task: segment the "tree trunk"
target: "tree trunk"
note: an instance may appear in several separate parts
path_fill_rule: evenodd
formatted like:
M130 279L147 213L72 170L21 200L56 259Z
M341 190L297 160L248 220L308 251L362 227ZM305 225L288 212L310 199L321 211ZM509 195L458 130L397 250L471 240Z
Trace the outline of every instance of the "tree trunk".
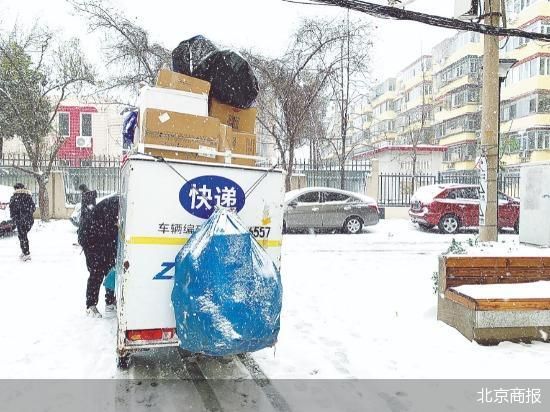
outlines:
M346 173L345 168L345 160L342 160L340 164L340 189L345 190L345 177Z
M43 176L41 176L36 178L39 188L39 207L41 219L46 222L50 220L49 201L49 197L47 187L47 179Z
M0 136L0 159L2 158L3 154L3 148L4 142L4 138Z
M287 169L286 171L287 173L285 180L285 189L287 192L291 190L291 180L293 171L294 163L294 146L290 145L289 149L289 153Z
M416 164L417 160L416 147L413 147L412 164L412 186L411 195L414 194L416 187Z

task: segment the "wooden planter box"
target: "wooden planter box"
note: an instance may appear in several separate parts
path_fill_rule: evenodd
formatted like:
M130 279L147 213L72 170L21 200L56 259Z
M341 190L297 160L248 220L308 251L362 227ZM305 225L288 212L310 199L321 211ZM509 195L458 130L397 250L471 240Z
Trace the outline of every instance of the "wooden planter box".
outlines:
M528 283L540 281L550 281L550 257L483 257L461 256L441 256L439 264L438 307L437 318L455 328L467 338L482 344L490 345L505 341L521 342L548 341L550 334L550 296L515 298L505 297L477 298L456 290L459 286L474 285L515 284L519 292L522 287L533 287Z

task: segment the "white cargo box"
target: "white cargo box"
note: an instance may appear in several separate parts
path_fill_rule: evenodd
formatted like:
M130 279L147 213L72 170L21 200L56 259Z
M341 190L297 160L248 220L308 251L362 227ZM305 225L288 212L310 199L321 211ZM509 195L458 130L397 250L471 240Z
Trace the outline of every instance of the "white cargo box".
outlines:
M236 208L239 216L269 254L279 268L280 262L282 231L284 187L284 176L283 171L223 164L173 161L162 162L143 155L133 155L122 167L120 228L117 287L118 313L118 348L119 356L132 350L153 347L178 345L175 334L175 321L171 300L176 255L191 235L207 218L216 205Z
M149 108L169 111L200 116L208 116L208 95L204 94L199 94L170 89L146 86L141 89L138 101L138 106L141 114L145 109Z

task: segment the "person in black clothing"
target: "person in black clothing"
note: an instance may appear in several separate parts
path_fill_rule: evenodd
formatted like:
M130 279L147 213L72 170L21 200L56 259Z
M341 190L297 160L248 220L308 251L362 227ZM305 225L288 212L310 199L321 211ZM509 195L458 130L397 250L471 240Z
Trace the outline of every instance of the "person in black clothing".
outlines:
M86 311L89 316L96 317L102 317L97 308L100 287L105 277L111 268L115 266L117 250L118 234L118 220L119 200L119 196L112 196L101 201L92 209L88 217L81 223L79 231L79 241L84 251L89 275L86 292ZM105 296L106 308L106 312L114 312L116 303L115 295L113 290L106 289Z
M22 253L19 257L23 260L26 261L30 260L30 256L29 243L27 235L34 223L33 214L35 210L35 204L30 193L21 182L14 185L15 191L10 200L10 216L16 225L19 240Z
M95 190L91 190L84 184L79 185L79 189L81 192L81 205L79 227L79 231L82 226L82 222L86 220L90 215L93 208L96 205L97 193Z

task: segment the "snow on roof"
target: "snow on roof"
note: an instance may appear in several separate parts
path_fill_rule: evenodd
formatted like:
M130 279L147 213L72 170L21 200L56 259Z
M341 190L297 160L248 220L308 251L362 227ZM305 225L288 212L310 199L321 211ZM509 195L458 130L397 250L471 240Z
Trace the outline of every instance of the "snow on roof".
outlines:
M395 151L408 152L416 150L417 153L446 152L448 147L436 145L426 145L422 144L417 146L409 145L390 145L382 147L369 150L354 157L354 159L369 158L379 153Z

